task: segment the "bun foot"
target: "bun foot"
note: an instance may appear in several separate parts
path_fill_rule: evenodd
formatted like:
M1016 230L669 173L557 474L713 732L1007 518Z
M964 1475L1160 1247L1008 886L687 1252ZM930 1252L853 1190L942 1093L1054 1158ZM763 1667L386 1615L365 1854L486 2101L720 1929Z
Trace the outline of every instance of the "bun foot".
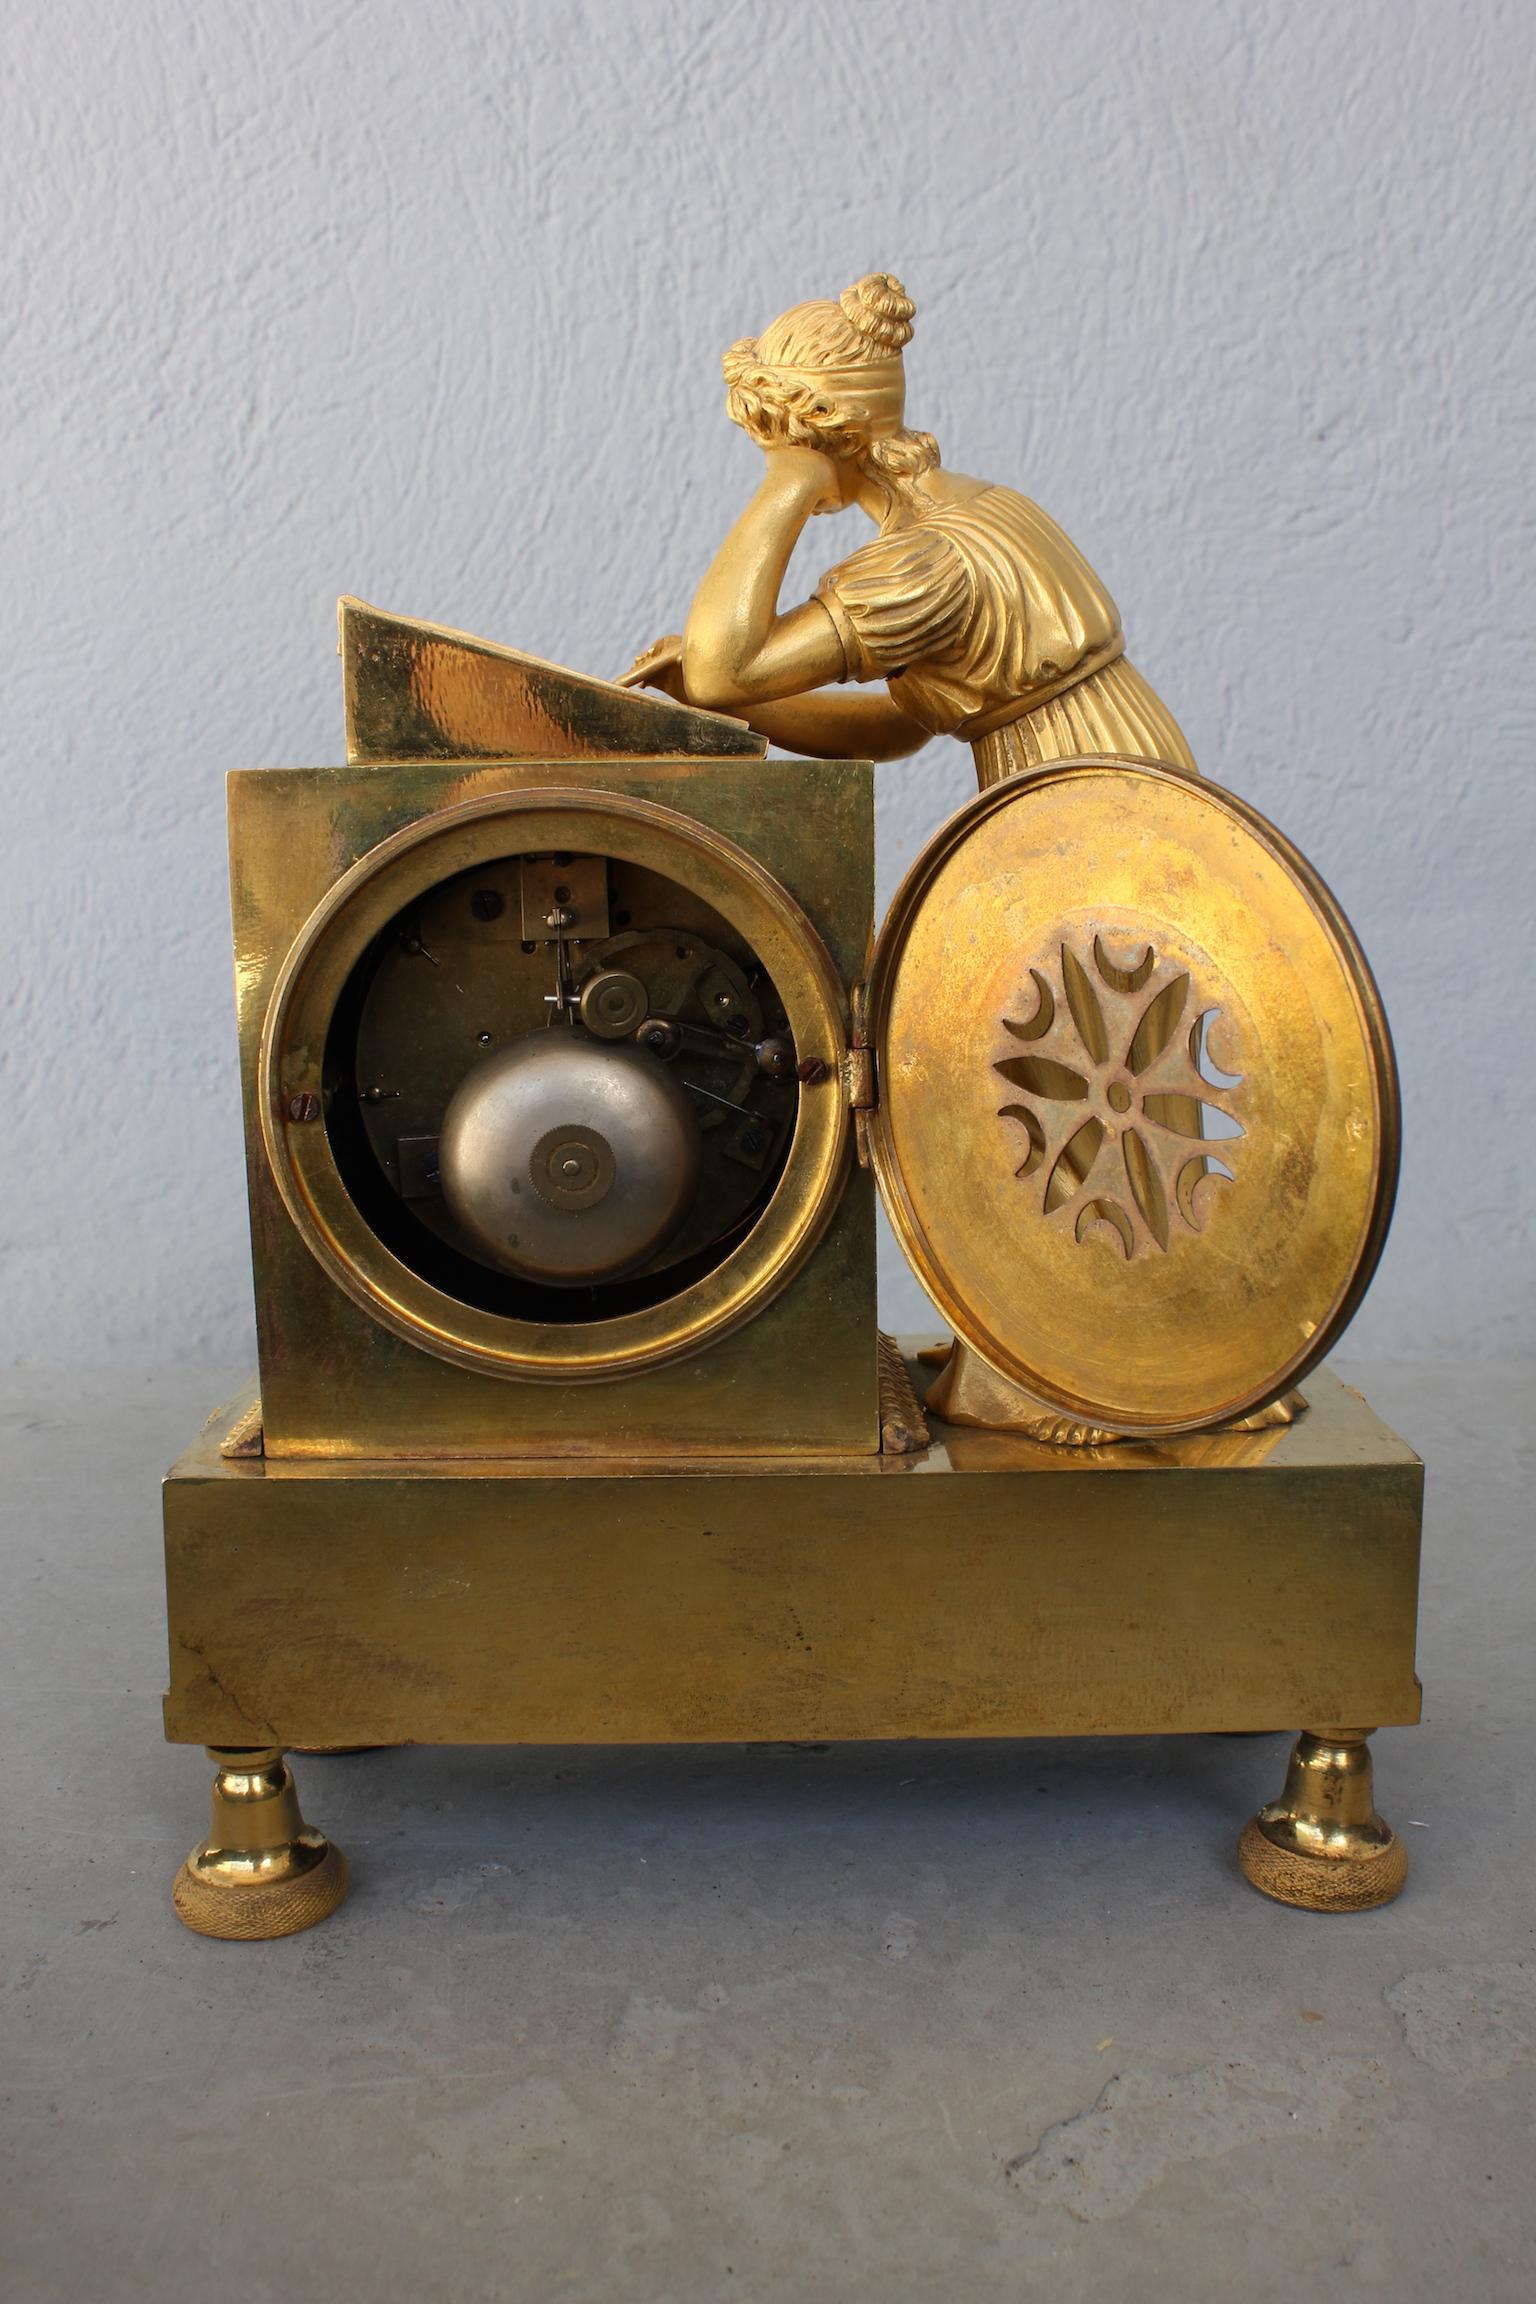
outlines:
M1326 1912L1365 1911L1389 1903L1403 1887L1408 1867L1406 1848L1373 1807L1373 1771L1367 1730L1303 1732L1292 1755L1283 1793L1246 1825L1238 1847L1238 1863L1250 1883L1272 1899L1298 1908Z
M248 1941L272 1939L305 1930L334 1913L346 1894L348 1879L346 1860L324 1835L304 1825L293 1780L279 1747L249 1750L209 1749L217 1770L212 1793L210 1834L180 1866L171 1897L178 1917L194 1932L218 1939Z

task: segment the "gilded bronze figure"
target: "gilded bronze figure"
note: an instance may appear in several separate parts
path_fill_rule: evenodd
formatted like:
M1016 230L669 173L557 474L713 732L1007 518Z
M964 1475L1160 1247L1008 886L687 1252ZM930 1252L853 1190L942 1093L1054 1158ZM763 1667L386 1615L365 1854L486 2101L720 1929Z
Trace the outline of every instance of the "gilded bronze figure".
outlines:
M802 304L724 354L728 413L765 452L764 477L699 586L682 633L656 642L624 676L705 708L735 713L779 746L810 756L891 759L912 753L941 732L971 744L980 788L1048 761L1095 754L1195 765L1175 718L1126 658L1119 614L1105 587L1054 520L1014 489L946 470L933 436L906 427L903 353L913 334L914 305L896 278L877 272L833 300ZM790 557L808 520L858 505L880 534L828 571L810 600L781 611L778 595ZM844 685L879 683L887 693L847 694Z
M1089 755L1196 765L1175 717L1126 657L1119 613L1105 586L1053 519L1015 489L946 470L933 436L906 427L903 352L912 338L915 305L894 275L874 272L832 299L801 304L724 354L728 413L764 451L765 473L699 586L682 634L666 636L638 657L624 681L656 687L680 701L737 715L773 743L806 756L899 759L941 733L971 744L979 789L1050 762ZM949 1422L1018 1429L1061 1445L1111 1442L1114 1431L1034 1400L957 1338L928 1401ZM778 597L790 558L808 520L857 505L880 533L823 575L811 600L781 610ZM1144 1153L1129 1207L1094 1192L1086 1141L1076 1139L1059 1178L1127 1230L1152 1196L1155 1153ZM1198 1085L1182 1098L1164 1092L1183 1139L1202 1135ZM1260 1413L1286 1421L1301 1403L1293 1393ZM1131 1141L1164 1142L1154 1130Z

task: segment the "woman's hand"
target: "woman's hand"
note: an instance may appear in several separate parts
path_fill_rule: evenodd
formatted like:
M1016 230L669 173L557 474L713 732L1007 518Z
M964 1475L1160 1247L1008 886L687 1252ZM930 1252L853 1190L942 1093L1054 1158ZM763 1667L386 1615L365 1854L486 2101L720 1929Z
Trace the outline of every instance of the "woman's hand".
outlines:
M655 641L638 655L627 672L621 675L617 683L620 687L649 687L658 689L684 704L689 702L683 675L683 640L681 634L669 634Z
M846 678L848 667L839 631L823 602L811 600L780 614L777 601L790 559L814 509L840 509L849 472L815 449L785 446L766 450L763 477L752 499L737 518L696 591L687 619L682 655L683 695L698 707L748 717L760 707ZM668 661L667 643L637 665L634 676L654 679Z
M807 515L838 512L844 508L841 468L836 460L811 447L785 444L764 448L767 476L771 483L788 483L789 491Z

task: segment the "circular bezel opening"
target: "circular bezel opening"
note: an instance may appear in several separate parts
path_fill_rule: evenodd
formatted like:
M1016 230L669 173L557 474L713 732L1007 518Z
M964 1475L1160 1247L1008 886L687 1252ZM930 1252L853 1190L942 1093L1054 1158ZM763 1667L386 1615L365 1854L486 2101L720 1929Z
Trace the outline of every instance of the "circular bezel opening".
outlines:
M630 796L545 786L480 797L404 828L364 855L326 894L298 935L278 974L265 1020L258 1075L261 1131L278 1190L301 1235L336 1285L392 1333L452 1364L510 1378L559 1382L605 1380L683 1359L755 1316L787 1285L820 1240L844 1185L851 1129L843 1081L846 994L820 937L791 894L741 847L679 812ZM783 1172L755 1224L714 1268L664 1300L615 1316L557 1326L476 1308L441 1290L400 1260L372 1230L348 1190L322 1117L326 1042L337 1001L370 944L401 911L443 881L510 853L564 849L605 854L684 882L724 918L764 962L783 1004L797 1056L824 1064L820 1080L802 1089Z

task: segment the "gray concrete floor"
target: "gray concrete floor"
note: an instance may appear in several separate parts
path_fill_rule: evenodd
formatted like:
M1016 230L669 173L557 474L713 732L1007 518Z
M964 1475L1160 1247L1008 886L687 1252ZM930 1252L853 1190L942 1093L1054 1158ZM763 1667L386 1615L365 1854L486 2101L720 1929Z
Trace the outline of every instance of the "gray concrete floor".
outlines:
M205 1813L206 1763L159 1741L164 1664L156 1477L227 1388L219 1377L7 1379L5 1690L3 2294L16 2299L701 2299L1275 2298L1528 2299L1536 2290L1536 1960L1532 1959L1536 1573L1530 1510L1532 1372L1351 1371L1431 1465L1421 1644L1425 1724L1378 1738L1379 1802L1409 1841L1413 1870L1401 1901L1378 1914L1326 1919L1269 1906L1239 1879L1232 1854L1242 1819L1280 1785L1283 1739L632 1751L417 1750L301 1763L304 1806L347 1850L355 1884L343 1911L315 1933L256 1948L206 1943L174 1923L167 1888Z

